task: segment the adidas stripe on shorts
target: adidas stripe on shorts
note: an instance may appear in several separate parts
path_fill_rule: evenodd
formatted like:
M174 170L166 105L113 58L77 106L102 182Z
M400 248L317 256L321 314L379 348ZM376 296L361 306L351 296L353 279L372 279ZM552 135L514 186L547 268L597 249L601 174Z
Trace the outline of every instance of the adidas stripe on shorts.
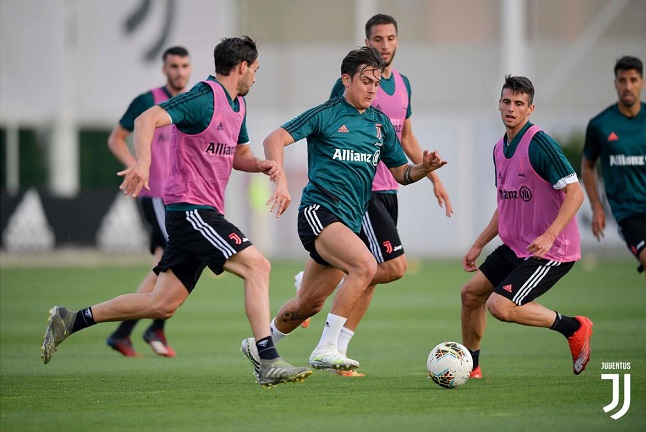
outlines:
M249 239L234 225L225 219L223 215L213 209L196 209L184 211L166 211L166 228L170 238L159 263L153 270L158 275L170 268L190 293L193 289L206 266L217 275L223 273L225 262L234 255L252 245Z
M479 268L494 287L494 292L507 298L519 306L532 301L546 292L573 267L574 262L562 262L545 259L538 259L533 257L519 258L508 246L503 244L493 251Z

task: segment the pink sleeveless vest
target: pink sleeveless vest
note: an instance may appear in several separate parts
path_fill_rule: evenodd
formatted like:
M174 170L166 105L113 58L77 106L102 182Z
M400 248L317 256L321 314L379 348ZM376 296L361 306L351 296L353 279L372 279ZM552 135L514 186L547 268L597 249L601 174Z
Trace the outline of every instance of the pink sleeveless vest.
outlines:
M494 149L496 168L498 195L498 225L499 235L503 242L512 249L519 258L533 256L526 249L532 241L546 231L556 217L565 197L565 193L555 189L535 172L529 161L528 149L533 136L542 129L533 125L524 134L513 156L509 160L503 154L504 137L499 140ZM557 237L552 246L544 258L561 262L568 262L580 259L580 236L575 216Z
M149 176L149 184L150 190L142 189L140 196L145 197L161 197L163 185L168 175L169 169L169 161L170 145L172 125L169 125L156 129L153 137L151 151L151 162ZM151 90L154 100L154 104L156 105L169 99L169 98L163 87L159 87Z
M239 112L234 112L230 105L224 90L216 81L202 81L212 87L214 98L214 112L209 126L202 132L196 135L186 135L173 126L173 139L171 143L170 174L163 186L163 199L165 204L184 203L214 207L219 213L224 214L224 199L225 191L232 169L234 156L242 124L245 117L246 108L243 97L238 97L240 108Z
M395 70L392 71L395 82L395 91L392 96L387 94L381 87L379 87L372 105L378 108L388 116L394 128L399 139L401 139L402 130L406 117L409 102L408 93L404 82L400 74ZM399 185L389 170L384 163L380 161L376 171L372 186L372 191L384 191L397 190Z

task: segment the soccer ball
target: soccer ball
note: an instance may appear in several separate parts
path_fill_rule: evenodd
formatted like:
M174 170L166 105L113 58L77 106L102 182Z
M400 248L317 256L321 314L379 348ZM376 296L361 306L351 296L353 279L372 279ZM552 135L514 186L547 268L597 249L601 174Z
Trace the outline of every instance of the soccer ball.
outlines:
M446 388L453 388L461 386L466 383L473 368L473 362L471 354L466 347L456 342L443 342L434 347L430 353L427 362L427 369L432 380L441 387Z

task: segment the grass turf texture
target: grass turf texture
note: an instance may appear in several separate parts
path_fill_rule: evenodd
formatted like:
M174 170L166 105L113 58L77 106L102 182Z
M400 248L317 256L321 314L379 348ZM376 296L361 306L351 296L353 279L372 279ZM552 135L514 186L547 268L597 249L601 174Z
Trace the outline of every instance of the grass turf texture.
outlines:
M469 381L462 389L443 390L426 378L425 362L431 348L441 341L460 340L460 288L470 275L462 271L458 260L414 262L403 280L379 287L371 307L350 347L349 355L361 361L366 378L344 378L318 371L305 382L265 389L255 384L251 366L239 351L239 343L251 334L244 314L242 282L231 274L217 277L206 271L194 292L167 325L167 337L179 356L173 359L156 357L140 337L150 321L139 322L131 338L142 358L125 358L105 345L105 339L117 323L100 324L66 339L48 365L43 365L39 356L48 308L57 304L76 309L134 290L148 268L139 266L110 267L4 268L0 273L0 431L214 431L357 430L361 431L426 430L621 431L642 430L646 417L646 288L643 275L636 274L634 260L606 261L590 270L580 263L540 302L567 315L587 315L595 322L592 359L583 375L574 376L566 339L552 331L501 323L490 317L480 359L485 379ZM601 373L625 371L601 371L601 362L631 362L632 400L629 413L615 422L602 409L612 398L611 381L601 379ZM314 318L309 329L298 329L277 346L282 356L293 364L304 365L318 340L330 303ZM293 277L302 263L274 263L271 281L272 314L293 294Z

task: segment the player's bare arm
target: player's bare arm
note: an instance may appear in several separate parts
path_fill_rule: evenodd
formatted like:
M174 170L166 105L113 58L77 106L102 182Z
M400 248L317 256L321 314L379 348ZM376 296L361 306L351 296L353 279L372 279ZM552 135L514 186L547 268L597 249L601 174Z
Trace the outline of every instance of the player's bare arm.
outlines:
M403 185L407 185L416 182L425 177L431 172L444 166L448 162L441 158L437 151L429 152L428 150L424 150L421 162L415 165L406 164L394 168L390 168L391 173L397 182Z
M136 155L136 161L135 165L117 173L117 175L124 177L123 181L120 187L124 194L136 198L140 192L142 188L149 189L148 183L151 160L151 149L154 133L156 128L171 124L171 119L165 110L157 105L147 110L135 119L134 139L134 143Z
M463 269L468 272L473 272L477 270L476 260L479 256L486 245L494 238L498 235L498 210L496 209L489 223L481 233L467 252L463 259Z
M126 168L134 166L136 159L130 151L127 144L126 139L131 132L129 131L119 124L117 124L111 133L108 139L108 147L111 152Z
M270 206L270 212L276 212L276 217L281 216L287 209L291 202L286 176L283 168L284 156L284 147L294 142L293 137L284 128L278 128L266 137L263 144L266 160L273 162L279 171L272 179L274 186L274 190L266 204Z
M233 168L240 171L255 173L262 173L269 176L272 181L275 181L280 176L280 169L274 161L260 159L256 157L248 144L238 144L236 148L233 161Z
M583 190L578 182L568 184L562 189L566 196L554 221L543 234L534 240L527 248L528 252L532 253L534 257L541 258L550 250L555 239L563 230L576 214L583 202L584 198Z
M418 140L412 131L412 124L410 118L407 118L404 122L402 130L401 141L402 148L410 160L416 164L421 162L423 152ZM450 217L453 211L449 196L442 182L437 174L432 171L426 177L433 183L434 193L440 207L445 209L445 213L447 217Z
M605 212L601 203L598 191L596 164L592 161L583 156L581 162L581 176L592 210L592 215L591 228L594 235L599 242L604 237L605 223Z

